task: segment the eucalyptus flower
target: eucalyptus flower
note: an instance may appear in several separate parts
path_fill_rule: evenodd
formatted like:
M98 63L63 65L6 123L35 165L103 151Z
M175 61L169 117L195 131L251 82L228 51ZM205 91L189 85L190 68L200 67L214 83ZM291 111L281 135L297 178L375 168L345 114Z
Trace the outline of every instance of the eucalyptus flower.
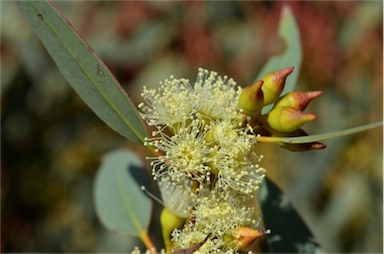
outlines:
M256 144L256 136L253 132L251 127L247 126L244 128L237 128L229 123L226 119L225 121L218 122L213 129L213 137L218 145L215 146L211 155L211 166L217 174L219 187L228 191L228 188L246 194L251 194L257 190L265 175L265 170L258 164L262 158L262 156L258 155L253 151Z
M255 207L251 205L255 193L265 174L265 170L257 165L263 156L255 154L256 135L244 116L243 109L239 109L239 99L242 89L231 79L226 76L222 77L217 74L200 68L193 89L187 79L175 79L167 80L157 89L149 90L145 88L143 94L147 104L140 104L142 118L158 129L145 139L144 146L152 146L157 155L150 157L153 177L158 181L165 208L161 215L162 232L167 253L174 249L185 249L198 247L195 253L236 253L238 248L247 247L258 234L261 223L261 215ZM254 232L251 236L243 236L242 232Z
M145 86L142 94L141 94L147 104L141 103L138 107L142 110L141 116L150 126L159 126L164 125L170 127L174 126L175 124L183 122L191 116L191 114L196 113L197 106L195 102L195 94L187 79L175 79L172 75L170 79L166 79L164 82L160 82L160 87L157 89L147 89Z
M228 241L228 238L235 232L237 228L247 226L255 228L262 228L261 216L258 211L252 206L248 207L244 205L242 198L238 199L229 192L221 192L218 187L213 190L211 191L205 189L201 190L199 197L196 201L197 203L191 215L191 220L189 224L184 226L182 230L176 229L172 234L175 245L174 249L181 249L190 247L200 242L208 236L208 240L194 253L235 253L237 250L237 246L232 244L232 240Z
M157 157L147 157L154 160L151 163L153 176L155 180L164 174L167 174L174 182L181 182L185 180L185 176L201 182L205 181L209 181L210 169L206 164L208 163L210 159L207 155L209 154L210 148L205 138L208 128L202 125L200 120L195 119L188 125L184 122L174 135L170 136L160 131L160 135L152 138L146 138L145 145L153 146L158 151L164 154Z
M228 117L236 118L240 119L240 112L238 106L238 100L241 93L242 88L240 86L236 86L236 82L232 79L226 76L222 77L215 72L199 68L197 80L195 84L194 89L196 93L198 110L202 115L214 120L217 119Z

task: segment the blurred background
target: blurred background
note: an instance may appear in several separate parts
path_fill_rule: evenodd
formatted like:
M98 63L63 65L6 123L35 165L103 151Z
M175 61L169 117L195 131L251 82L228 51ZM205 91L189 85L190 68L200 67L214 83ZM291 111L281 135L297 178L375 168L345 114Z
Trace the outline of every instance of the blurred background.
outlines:
M95 215L92 192L94 177L103 154L116 148L127 145L140 152L142 148L129 143L110 129L87 107L66 82L40 42L12 2L1 2L1 252L130 252L139 240L114 234L103 228ZM209 1L187 2L128 1L124 2L90 1L78 2L63 1L54 3L108 66L138 105L143 84L155 88L159 81L170 76L188 77L193 83L199 66L230 76L242 86L250 84L268 59L284 50L284 45L277 35L277 27L283 2L250 2L217 2ZM285 191L326 252L383 252L383 167L382 127L360 134L326 141L327 150L293 153L270 144L260 144L258 152L265 155L261 165L267 169L269 176ZM350 1L314 2L288 1L300 29L303 51L303 59L296 91L322 90L324 94L306 109L318 115L319 120L303 127L311 134L330 132L382 120L383 110L383 7L382 1Z

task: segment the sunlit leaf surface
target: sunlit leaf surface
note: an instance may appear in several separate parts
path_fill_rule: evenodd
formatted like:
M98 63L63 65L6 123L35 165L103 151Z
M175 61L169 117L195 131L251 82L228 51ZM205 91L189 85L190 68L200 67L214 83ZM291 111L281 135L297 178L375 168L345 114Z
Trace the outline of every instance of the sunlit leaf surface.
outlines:
M299 72L302 59L302 53L300 37L299 30L292 12L288 5L284 5L281 14L281 18L279 23L278 34L283 40L285 44L285 50L283 54L276 56L270 58L269 60L258 74L256 80L260 80L267 74L271 72L279 70L292 66L296 69L288 77L282 94L293 91L298 79ZM265 112L272 107L272 105L269 105L264 108Z
M139 235L145 232L150 220L152 206L152 202L148 197L141 189L142 185L147 185L149 180L138 157L130 151L125 149L119 149L106 154L100 167L95 181L94 192L96 211L103 224L109 229L117 232L135 235Z
M79 95L98 116L113 129L123 136L138 143L142 143L143 139L146 135L145 128L134 106L124 90L105 65L85 42L76 32L69 22L58 12L50 2L44 1L19 1L18 5L23 14L28 20L54 60L62 73L70 84Z

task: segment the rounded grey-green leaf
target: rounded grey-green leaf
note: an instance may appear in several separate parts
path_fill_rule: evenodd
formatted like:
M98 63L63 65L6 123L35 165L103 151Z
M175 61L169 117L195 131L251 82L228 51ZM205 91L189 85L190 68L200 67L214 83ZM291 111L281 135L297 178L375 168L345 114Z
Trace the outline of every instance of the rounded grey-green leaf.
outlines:
M132 152L126 149L118 149L106 154L99 169L95 180L94 191L94 195L96 210L98 216L104 226L111 230L121 233L135 235L137 236L145 232L148 226L152 209L152 202L148 197L141 189L142 185L148 185L149 179L139 158Z

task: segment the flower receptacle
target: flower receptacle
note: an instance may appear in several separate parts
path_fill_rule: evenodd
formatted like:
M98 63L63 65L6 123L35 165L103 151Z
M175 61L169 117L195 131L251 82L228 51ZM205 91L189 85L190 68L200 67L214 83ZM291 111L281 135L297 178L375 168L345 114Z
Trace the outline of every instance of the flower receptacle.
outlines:
M294 108L288 107L275 107L269 112L267 120L270 127L277 131L282 132L291 132L296 130L300 128L304 124L310 121L317 120L317 116L309 113L305 113L300 110Z
M163 237L166 250L166 253L171 253L172 249L171 234L173 230L179 228L185 223L185 219L178 216L172 213L168 208L164 208L161 213L160 218L160 222L161 224Z
M244 114L245 114L252 117L258 116L261 112L262 109L264 105L264 97L262 89L261 89L264 82L261 79L253 84L245 88L240 95L238 104L240 109L242 109Z

